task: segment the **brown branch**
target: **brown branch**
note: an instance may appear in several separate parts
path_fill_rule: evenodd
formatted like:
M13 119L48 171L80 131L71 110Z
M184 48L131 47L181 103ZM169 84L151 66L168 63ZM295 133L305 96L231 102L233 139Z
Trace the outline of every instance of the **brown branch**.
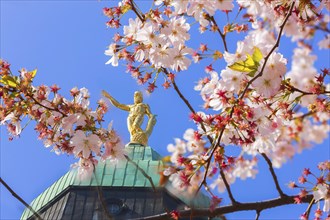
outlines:
M174 79L170 82L172 82L174 89L177 93L181 99L186 105L193 114L196 114L196 112L190 103L185 97L182 93L180 89L178 87ZM201 122L199 123L203 131L206 133L206 129L203 123ZM213 138L211 136L207 135L207 137L210 143L212 144L213 140ZM167 75L170 73L166 70L168 69L162 68L162 71Z
M260 216L261 211L260 210L256 210L256 216L255 220L258 220Z
M220 142L224 132L225 128L226 127L223 127L219 136L217 139L215 144L211 143L213 147L213 148L206 162L207 162L206 168L205 169L205 173L202 181L200 184L196 193L201 189L202 185L206 184L207 173L210 165L211 164L211 160L215 151L217 148L217 146L220 146ZM224 183L226 183L227 182L227 184L225 184L226 188L226 190L229 192L227 193L233 197L230 197L230 198L233 204L236 204L237 202L234 198L232 194L231 191L230 187L228 183L226 179L225 175L222 176ZM234 107L235 106L233 106L230 113L230 118L231 118L233 113ZM221 167L219 167L220 169L220 173L222 172Z
M31 98L34 102L42 107L51 111L59 112L63 116L67 117L67 115L59 110L57 109L51 108L44 105L38 101L32 96L34 95L28 94L26 95Z
M145 20L143 16L139 14L139 11L138 13L136 6L135 8L135 4L134 0L130 0L131 7L134 13L137 15L141 22L144 22Z
M230 186L228 183L228 181L226 179L224 172L221 168L220 164L219 163L220 173L220 174L227 190L228 192L229 197L233 205L234 204L238 204L238 203L233 196Z
M24 206L30 210L37 219L42 220L41 216L26 202L7 184L0 176L0 182L12 195L14 197L21 202Z
M294 194L294 196L290 196L275 198L276 199L267 200L259 202L245 203L240 203L238 204L220 207L216 208L212 213L208 208L198 209L191 209L179 211L180 217L189 217L193 211L194 217L204 217L208 216L213 217L225 214L241 211L255 211L260 212L264 210L290 204L295 204L294 198L299 196ZM169 219L169 214L167 213L160 214L148 217L140 218L142 220L154 220ZM313 200L313 195L308 195L302 199L302 203L309 203Z
M226 39L226 35L222 33L215 19L214 20L214 16L211 16L210 18L213 23L217 28L217 30L220 35L222 39L222 41L224 45L225 51L228 51L226 40L225 37Z
M280 195L281 199L283 197L287 197L287 195L283 193L283 192L279 184L278 179L273 168L273 167L272 163L268 157L265 153L261 153L261 154L266 161L269 167L270 172L272 176L277 190Z
M290 7L289 11L284 20L280 26L280 30L275 44L267 55L264 59L264 62L262 67L259 73L253 78L248 82L245 88L239 98L240 99L244 98L245 95L248 89L253 82L258 78L262 76L268 60L269 59L271 55L279 45L281 38L282 32L283 34L284 27L288 19L292 13L295 3L295 1L293 1Z
M126 155L124 155L128 162L132 163L143 175L146 179L147 178L150 183L152 187L154 192L156 192L156 188L151 177L140 167L139 167L137 163L132 160Z
M303 119L309 116L313 115L317 113L316 111L310 111L306 113L300 116L299 116L292 118L292 120L301 119Z
M189 102L181 92L176 83L175 80L172 80L172 83L175 90L184 103L185 103L191 112L195 114L196 112L193 108Z
M196 196L200 190L203 185L206 184L206 179L208 170L211 163L211 160L216 149L219 144L225 129L225 127L224 127L221 132L218 139L217 138L216 143L213 143L214 141L212 137L208 135L207 136L208 139L211 145L212 150L207 160L207 164L205 169L205 173L203 179L196 192ZM173 86L175 90L179 96L183 101L189 109L191 112L195 114L196 112L190 103L181 92L176 83L174 79L172 81ZM230 198L233 203L237 203L232 194L231 191L230 187L224 175L223 178L224 182L227 182L227 186L225 183L226 188L228 192L231 196ZM201 121L200 125L204 132L206 132L206 129L203 123ZM162 68L162 70L167 76L169 73L166 68ZM234 106L231 110L230 115L230 117L232 117Z

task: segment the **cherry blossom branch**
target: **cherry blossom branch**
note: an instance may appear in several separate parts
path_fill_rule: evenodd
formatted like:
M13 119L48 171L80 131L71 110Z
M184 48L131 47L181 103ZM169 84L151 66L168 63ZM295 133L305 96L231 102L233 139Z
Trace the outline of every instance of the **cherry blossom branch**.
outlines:
M42 220L41 216L26 202L7 184L0 176L0 182L12 195L14 197L18 200L26 207L30 210L37 219Z
M207 136L208 139L211 145L211 148L213 145L213 148L207 160L207 164L205 169L205 173L203 179L198 188L196 191L196 195L199 192L202 186L207 184L206 181L208 170L211 163L211 160L215 151L219 145L221 139L224 132L225 128L223 128L215 144L212 143L214 142L213 138L208 135ZM195 114L196 112L190 103L181 92L176 83L174 79L172 79L172 83L175 90L179 96L187 106L191 112ZM230 198L233 204L236 204L237 202L234 198L231 191L230 187L222 170L220 166L220 171L222 178L224 182ZM206 132L206 128L202 122L200 124L204 132ZM167 75L170 73L166 70L168 69L162 68L163 72ZM230 114L230 118L232 117L234 106L231 110Z
M281 199L283 197L287 197L287 195L283 193L283 192L279 184L278 179L276 175L271 161L265 153L261 153L262 156L266 161L269 167L270 172L272 176L277 190L280 195Z
M26 96L30 98L38 105L42 107L51 111L55 111L60 113L61 115L66 117L67 115L60 111L60 110L53 108L48 107L44 105L34 98L33 95L29 94L30 93L26 94L25 93L19 90L9 88L5 88L11 92L16 92L25 94ZM19 97L23 102L24 100L24 99L20 94ZM4 88L4 86L0 85L0 88Z
M197 190L196 189L196 194L198 193L203 185L207 184L206 182L207 174L209 167L211 163L211 160L215 151L219 145L221 139L225 128L223 128L218 139L216 144L214 146L212 143L213 143L213 139L208 135L207 136L211 144L212 145L213 145L213 148L207 160L207 164L205 170L206 170L202 181L199 186ZM221 166L219 166L220 168L220 173L223 180L225 184L226 190L227 188L228 194L230 199L233 204L236 204L237 202L234 198L229 185L227 181L223 171L221 168ZM172 80L172 83L175 89L179 96L185 103L193 114L195 111L189 102L183 95L177 86L174 80ZM205 132L206 130L203 124L201 123L202 128ZM233 108L230 115L231 118L233 110Z
M220 146L220 142L224 132L225 128L225 125L222 129L220 134L218 138L217 139L215 144L211 143L213 148L206 162L207 164L205 169L205 173L203 177L203 179L196 192L196 195L198 191L199 192L202 186L202 185L207 184L206 181L207 175L211 161L212 158L214 153L217 148L217 146ZM223 175L221 175L225 184L226 190L229 192L227 193L233 197L230 197L230 198L233 204L237 204L237 202L232 195L230 187L222 170L220 165L220 173L222 172ZM231 118L233 113L234 107L234 105L231 110L230 115L229 117ZM227 185L226 183L227 181Z
M212 213L208 208L198 209L191 209L180 211L178 211L180 217L189 217L193 211L193 217L207 217L205 216L213 217L225 214L241 211L252 211L254 210L259 213L264 210L285 205L295 204L294 198L299 195L293 195L295 196L290 196L275 198L276 199L267 200L259 202L244 203L234 204L227 206L220 207L216 208ZM162 213L162 214L141 218L139 219L148 220L154 220L169 219L169 213ZM308 195L302 199L301 203L309 203L313 200L313 195Z
M181 91L178 87L174 79L171 80L171 81L175 90L181 99L186 105L193 114L197 113L196 112L190 103L185 97L182 93ZM203 122L199 123L204 132L206 132L206 129L203 123L201 123ZM169 74L168 70L164 68L162 68L162 71L167 75ZM210 143L214 142L213 141L212 136L211 138L208 134L207 137Z
M58 109L54 109L46 106L41 103L34 98L33 95L27 94L27 96L31 98L36 104L41 106L42 107L51 111L59 112L63 116L67 117L67 115L59 110Z
M226 40L226 35L222 33L215 19L214 20L214 16L211 16L210 18L213 23L217 28L217 30L220 35L222 39L222 41L224 45L225 51L228 51Z
M124 155L127 161L131 163L142 173L145 178L147 178L150 183L152 187L154 192L156 192L156 188L151 177L140 167L139 167L137 163L132 160L126 155Z
M295 4L295 1L293 1L290 7L289 11L284 20L280 26L280 29L276 42L270 51L264 59L264 62L262 67L259 73L250 80L247 84L245 88L239 98L240 99L242 99L245 95L248 89L253 82L258 78L262 76L268 60L277 47L279 46L284 27L288 19L291 15Z

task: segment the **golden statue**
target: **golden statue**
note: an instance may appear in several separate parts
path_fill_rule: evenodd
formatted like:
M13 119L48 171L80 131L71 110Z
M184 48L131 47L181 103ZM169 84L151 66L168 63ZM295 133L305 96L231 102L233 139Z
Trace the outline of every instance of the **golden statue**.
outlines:
M143 97L141 92L137 91L134 94L134 104L130 105L121 104L110 95L110 94L103 90L102 93L103 96L109 99L110 102L116 107L129 112L127 120L127 124L130 135L130 143L134 143L141 144L146 146L148 143L148 138L151 134L154 126L156 122L156 116L151 113L149 105L143 103ZM144 120L144 115L147 115L148 119L146 130L143 130L141 127Z

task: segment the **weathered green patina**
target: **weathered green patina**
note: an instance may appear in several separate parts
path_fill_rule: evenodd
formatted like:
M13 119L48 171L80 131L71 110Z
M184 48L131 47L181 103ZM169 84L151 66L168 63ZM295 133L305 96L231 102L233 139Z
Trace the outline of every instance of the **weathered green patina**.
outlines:
M46 205L62 196L65 191L70 187L78 186L81 187L90 187L97 186L104 187L123 188L127 187L134 188L151 188L152 186L150 182L136 166L135 164L126 160L116 163L108 160L104 162L100 161L96 168L94 177L87 181L80 181L76 178L77 170L72 170L68 172L32 201L31 206L35 211L40 212ZM160 173L163 168L163 164L161 160L161 156L150 147L147 147L139 145L127 145L125 149L129 158L148 174L151 177L152 181L157 188L164 188L160 186L159 187ZM182 195L175 194L175 196L186 204L195 206L196 207L208 207L209 203L209 198L201 194L198 198L191 201ZM27 219L34 214L29 209L25 209L20 219ZM166 187L171 194L171 190L170 187Z

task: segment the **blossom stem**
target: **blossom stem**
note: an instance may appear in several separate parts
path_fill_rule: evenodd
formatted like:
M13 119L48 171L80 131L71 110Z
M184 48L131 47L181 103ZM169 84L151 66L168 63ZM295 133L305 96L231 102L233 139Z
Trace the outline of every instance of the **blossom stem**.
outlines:
M216 143L211 142L211 147L212 149L210 154L207 160L207 164L205 169L205 173L202 181L198 188L197 192L195 193L197 194L201 188L203 184L206 184L207 173L209 169L213 155L214 154L216 149L220 146L220 142L224 132L225 128L225 126L224 126L221 131L220 135L219 136L216 140ZM225 175L222 176L224 182L227 182L227 186L225 183L226 188L228 192L228 194L230 194L229 192L231 192L230 187L227 181ZM230 114L230 119L232 116L234 107L232 107ZM237 204L236 200L235 200L232 196L233 200L232 199L230 200L234 203L232 204ZM222 171L220 167L220 172L221 174L221 170Z
M309 214L310 216L311 209L314 203L314 197L309 204L308 209L307 207L306 216L308 220L309 218Z
M0 176L0 182L10 193L26 207L30 210L37 219L42 220L41 216L26 202L7 184Z

